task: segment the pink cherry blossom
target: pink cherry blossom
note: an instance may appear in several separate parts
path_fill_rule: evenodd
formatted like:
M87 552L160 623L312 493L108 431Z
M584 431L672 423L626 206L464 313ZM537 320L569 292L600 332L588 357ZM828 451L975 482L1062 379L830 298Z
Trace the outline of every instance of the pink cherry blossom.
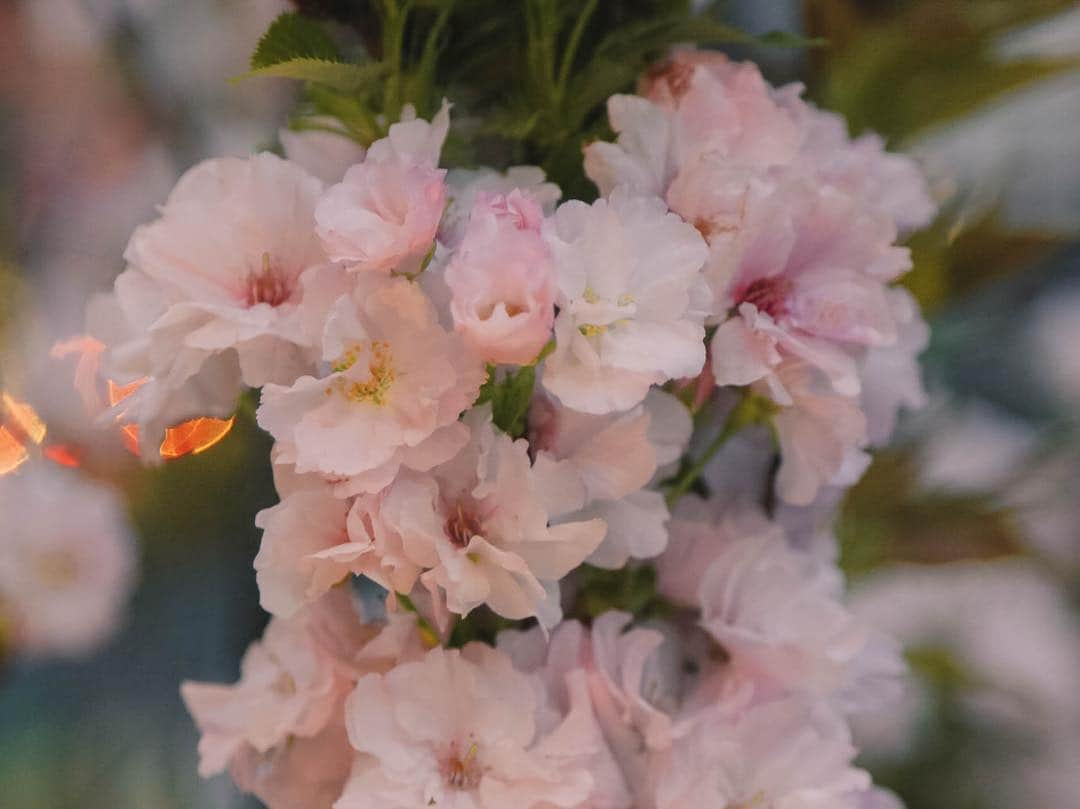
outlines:
M534 361L551 336L556 288L555 272L549 249L541 236L542 209L535 200L515 190L506 195L480 196L474 206L462 241L445 271L445 279L452 295L450 306L456 328L476 353L488 362L524 365Z
M272 619L261 640L250 646L243 660L240 681L232 686L187 682L181 689L184 700L202 733L200 744L200 774L207 777L223 770L237 753L247 746L263 754L285 744L293 736L308 738L316 735L332 722L350 686L349 678L332 655L315 638L307 626L318 611L332 609L352 610L347 593L338 598L327 600L292 619ZM356 625L348 628L358 634L363 631L355 617Z
M214 353L210 351L166 344L150 336L149 327L167 311L163 290L141 272L129 270L117 276L113 291L93 297L87 306L87 331L108 348L101 357L100 372L106 379L123 386L138 384L137 389L100 415L107 425L120 421L138 426L143 461L160 462L158 449L168 427L189 419L206 416L226 419L233 411L242 388L240 367L235 352ZM94 378L95 393L100 381Z
M401 463L424 469L428 449L435 459L444 457L446 437L440 431L456 423L458 416L475 401L484 376L483 364L464 347L459 338L440 327L434 308L417 285L405 279L369 274L358 280L352 294L340 298L329 313L323 337L323 357L330 371L323 377L302 376L290 387L267 385L257 419L277 440L276 462L295 465L297 473L316 472L331 476L345 477L375 474L377 486L361 481L356 488L374 490L390 481Z
M305 605L313 602L353 571L349 564L323 552L348 542L347 517L350 503L321 488L293 492L277 505L259 512L254 523L263 531L262 544L254 562L262 607L272 614L289 618Z
M254 795L270 809L330 809L343 790L352 765L353 752L348 742L343 717L335 715L322 730L310 737L293 737L286 743L262 752L249 745L244 745L233 755L228 768L229 775L240 790Z
M783 165L816 182L831 185L859 200L859 204L887 217L902 234L926 225L937 211L919 167L910 157L885 152L882 138L871 132L852 140L841 117L818 109L801 98L801 84L770 88L754 64L733 62L721 53L681 48L646 74L641 83L642 100L616 95L609 100L609 118L619 136L617 144L596 143L587 147L586 170L606 195L616 184L629 183L647 192L663 195L674 178L704 158L721 161L727 169L750 169L757 172Z
M358 755L344 793L335 805L336 809L395 809L399 807L436 805L450 809L501 809L512 806L522 809L571 809L584 803L594 782L584 763L597 737L579 733L580 718L573 712L552 728L539 720L545 703L532 678L515 670L509 658L492 648L472 643L463 650L432 649L421 661L403 664L383 675L372 674L361 678L346 705L348 736Z
M756 700L794 693L830 701L838 710L853 711L884 702L895 690L904 669L896 647L852 615L841 603L842 582L833 564L793 547L783 529L750 505L721 507L719 521L712 505L690 499L671 525L672 543L658 562L658 591L677 603L698 608L701 625L726 652L728 675L752 684Z
M157 220L136 230L124 255L130 271L150 279L139 286L159 288L160 314L141 337L148 340L154 379L181 374L185 364L197 370L209 358L224 352L236 352L244 384L258 386L268 382L289 382L309 367L313 357L310 335L302 326L303 273L328 261L314 233L314 208L323 184L295 165L266 152L247 159L229 158L205 161L186 173L171 193ZM134 283L117 289L120 295L137 293ZM155 294L152 288L137 292L142 297ZM129 310L138 304L122 304Z
M593 552L603 538L606 528L601 519L578 519L563 514L550 505L554 498L544 488L544 480L532 470L525 443L493 429L487 408L477 408L465 417L472 435L469 443L456 457L424 474L404 472L367 506L362 525L368 526L369 545L384 570L382 582L402 592L409 592L419 573L419 582L452 612L463 616L482 603L507 618L539 617L544 624L553 625L559 619L558 581Z
M446 103L430 123L414 118L393 124L387 137L372 144L363 161L349 168L341 182L331 187L319 201L315 211L316 231L329 257L359 271L416 273L433 247L436 232L446 204L445 171L437 168L439 154L449 126L449 107Z
M76 473L49 466L35 465L0 478L0 514L5 517L0 539L0 621L5 627L3 642L20 655L34 657L86 655L117 630L133 584L136 555L121 500L107 487L80 478Z
M848 136L848 124L840 115L820 109L801 99L794 91L782 94L781 101L796 117L803 132L803 140L798 159L800 163L825 181L859 198L860 202L888 216L901 234L906 234L930 224L937 212L937 203L932 196L920 165L910 156L886 152L883 137L870 131L852 139Z
M576 809L634 809L634 798L629 780L608 741L613 735L614 728L603 729L594 708L593 688L589 684L596 677L591 660L592 653L589 630L577 621L564 621L549 634L538 627L527 630L508 630L499 634L496 648L509 655L518 671L537 676L545 689L548 705L539 720L542 726L555 726L570 714L578 715L578 737L587 742L590 751L583 759L593 780L590 797Z
M558 273L560 312L555 322L556 350L547 360L542 384L569 407L595 414L628 409L643 400L650 386L675 378L695 376L704 364L703 320L709 297L700 272L707 253L703 239L689 226L668 212L660 200L620 191L589 206L575 200L561 205L547 229Z
M472 211L478 199L482 196L507 195L517 190L540 205L545 216L553 213L562 192L556 184L546 181L545 171L535 166L522 165L511 167L504 172L498 172L491 168L465 169L451 169L447 175L449 203L440 225L438 241L455 249L463 237Z
M674 397L658 389L650 390L643 403L624 413L592 415L567 408L542 393L534 398L530 412L531 445L536 455L535 470L545 481L545 489L558 497L559 511L574 512L575 519L599 518L609 526L603 542L588 558L589 564L617 570L631 558L649 558L658 555L667 544L668 509L660 492L645 488L655 478L660 467L679 459L691 435L691 420L687 409Z
M743 202L745 217L735 240L726 243L723 270L709 277L723 310L735 310L736 316L721 325L710 347L714 373L719 384L747 384L768 375L785 357L798 357L823 369L839 392L852 396L860 389L855 361L846 353L846 346L888 346L897 340L897 325L879 272L891 274L906 262L905 252L891 246L895 234L890 225L860 212L851 198L826 187L815 188L799 183L760 184Z
M867 440L865 417L856 398L838 394L814 368L802 362L791 360L779 365L774 374L776 385L771 388L762 383L758 387L759 393L786 402L773 417L781 454L781 465L777 475L777 492L782 499L794 505L805 505L811 502L822 487L834 481L850 478L848 471L864 469L862 448Z
M774 684L785 691L798 690L821 696L838 692L845 683L854 661L867 644L870 633L843 608L816 568L816 560L790 549L782 532L775 528L767 533L741 536L721 550L703 575L699 592L702 624L731 656L733 665L749 670L755 677Z
M228 767L239 787L254 792L275 809L291 809L302 806L329 807L343 789L351 761L343 726L344 701L357 679L366 673L386 671L403 661L418 658L423 651L413 616L393 616L390 624L363 624L348 592L340 588L290 619L272 618L261 640L250 646L243 660L240 682L232 686L187 682L181 688L182 696L202 734L199 746L201 775L208 777ZM306 790L309 803L300 802Z
M762 704L734 718L716 710L709 722L703 722L698 729L677 744L668 758L658 766L656 809L697 809L710 806L728 807L773 806L789 809L857 809L861 796L870 785L869 775L851 765L855 752L845 726L821 706L792 699Z

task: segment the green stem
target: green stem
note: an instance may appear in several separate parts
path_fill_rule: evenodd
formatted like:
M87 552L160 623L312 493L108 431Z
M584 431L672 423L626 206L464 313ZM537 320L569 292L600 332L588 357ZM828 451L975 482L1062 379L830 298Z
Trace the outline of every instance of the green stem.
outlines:
M441 635L419 611L408 595L397 592L395 595L400 605L407 611L413 613L416 617L418 629L422 639L432 647L442 645Z
M387 78L385 88L384 113L389 121L396 121L399 116L402 103L401 95L403 76L404 29L413 0L405 0L399 4L399 0L383 0L382 8L383 42L383 59L389 66L391 73Z
M572 66L574 60L586 27L598 4L598 0L587 0L577 20L564 49L556 83L557 91L560 103L564 97Z
M745 395L731 411L719 433L708 446L695 463L686 470L674 483L666 496L667 505L671 509L677 502L694 484L701 476L706 466L733 435L745 426L756 421L756 408L753 396Z

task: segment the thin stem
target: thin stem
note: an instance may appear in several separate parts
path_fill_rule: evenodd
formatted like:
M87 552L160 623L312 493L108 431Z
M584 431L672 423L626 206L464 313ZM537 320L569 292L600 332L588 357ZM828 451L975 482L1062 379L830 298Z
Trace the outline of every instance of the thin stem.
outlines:
M588 0L578 17L564 50L556 85L560 103L564 95L572 66L574 60L586 27L598 4L598 0Z
M398 592L395 595L398 602L405 610L414 614L417 621L418 630L423 641L432 648L443 644L440 634L420 612L408 595Z
M730 438L743 427L753 422L753 397L745 395L742 400L732 409L719 433L708 446L695 463L686 470L674 483L666 496L667 505L670 509L694 484L700 477L708 464Z
M423 99L413 99L420 104L421 110L426 111L430 105L436 63L439 53L441 36L448 22L455 0L445 0L443 5L435 21L429 30L417 68L421 83Z
M384 111L389 121L398 120L402 102L401 95L403 75L403 58L405 25L413 0L403 0L399 5L399 0L384 0L382 5L383 17L383 59L390 66L391 73L386 82L384 105Z

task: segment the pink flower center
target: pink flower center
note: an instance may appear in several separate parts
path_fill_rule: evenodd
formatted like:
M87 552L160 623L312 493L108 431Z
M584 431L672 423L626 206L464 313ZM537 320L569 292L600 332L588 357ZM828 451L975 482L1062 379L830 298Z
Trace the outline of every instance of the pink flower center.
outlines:
M753 304L758 310L769 315L775 319L780 317L787 313L787 300L792 288L791 280L781 277L767 277L757 279L747 286L736 298L736 308L743 303Z
M286 302L291 298L293 291L293 284L288 275L279 267L273 264L268 253L264 253L262 259L262 265L259 269L251 271L247 277L245 293L245 302L249 308L261 303L276 307Z
M452 544L459 548L466 548L471 538L482 534L482 522L475 504L471 503L465 503L460 499L450 508L444 527L446 535Z
M478 760L478 747L475 742L471 743L466 750L462 753L456 741L451 743L447 756L442 762L440 768L441 773L448 786L455 789L466 790L475 789L479 784L483 775L483 769Z
M761 792L757 792L747 800L736 803L729 803L725 809L766 809L768 802L767 796Z
M73 585L79 579L79 564L75 557L70 551L60 549L41 552L35 559L35 567L39 582L47 588L55 590L63 590Z

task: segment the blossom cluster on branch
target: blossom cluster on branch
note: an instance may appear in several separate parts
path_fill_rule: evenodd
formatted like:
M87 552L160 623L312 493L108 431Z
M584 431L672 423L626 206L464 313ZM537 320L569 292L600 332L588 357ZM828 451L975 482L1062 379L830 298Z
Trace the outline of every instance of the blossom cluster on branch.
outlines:
M94 302L90 318L110 380L141 383L110 415L135 425L153 448L169 425L198 416L227 417L244 388L261 388L257 421L274 439L272 458L280 502L257 516L263 540L255 565L262 606L273 615L264 636L248 650L236 685L184 684L183 698L201 730L201 773L228 772L270 807L518 809L804 809L883 806L892 801L855 765L847 719L888 699L904 670L896 646L847 612L826 526L839 492L862 474L870 446L888 439L899 407L922 402L917 360L927 331L912 297L892 284L911 264L897 238L929 221L935 210L916 167L872 135L850 140L842 120L803 101L799 85L772 88L754 65L695 50L680 50L643 76L638 95L615 95L607 106L616 141L589 144L583 165L602 195L595 202L565 200L538 168L452 170L439 165L452 111L447 102L429 122L410 109L365 148L325 132L288 133L285 154L208 160L183 176L155 221L136 230L113 294ZM729 438L750 436L741 459L708 473ZM360 577L386 597L360 608L351 584Z

